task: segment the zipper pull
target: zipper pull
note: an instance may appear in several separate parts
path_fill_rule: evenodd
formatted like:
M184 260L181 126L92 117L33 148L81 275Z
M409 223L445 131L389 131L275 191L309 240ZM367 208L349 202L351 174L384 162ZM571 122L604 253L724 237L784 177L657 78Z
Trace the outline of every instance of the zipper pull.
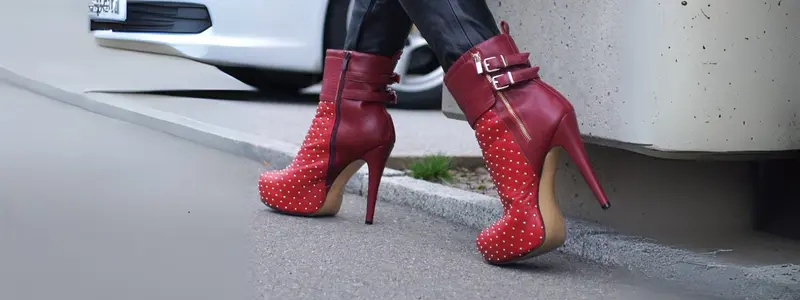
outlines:
M484 70L481 64L481 58L479 54L477 53L473 53L472 55L473 57L477 73L478 74L482 74Z

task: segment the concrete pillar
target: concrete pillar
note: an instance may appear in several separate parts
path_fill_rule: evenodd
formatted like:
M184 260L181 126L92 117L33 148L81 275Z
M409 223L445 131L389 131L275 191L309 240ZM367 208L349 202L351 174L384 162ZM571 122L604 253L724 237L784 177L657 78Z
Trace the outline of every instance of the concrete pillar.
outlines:
M531 52L531 62L540 66L543 79L561 91L574 104L587 142L603 146L587 146L596 170L613 203L611 211L602 212L572 163L563 154L558 183L559 198L566 214L600 222L625 231L677 242L712 243L722 237L751 228L751 202L755 200L751 163L744 161L708 161L721 152L778 151L800 149L800 84L795 83L800 76L800 1L706 0L668 1L616 0L488 0L498 20L507 20L522 51ZM465 119L446 89L443 96L443 113L451 119Z
M522 50L531 53L531 62L540 66L543 79L558 89L573 102L580 120L582 132L593 140L602 140L622 148L640 148L662 152L724 152L774 151L800 149L800 86L796 82L800 75L800 1L704 0L671 1L612 0L488 0L498 20L507 20L511 26L511 32ZM446 90L442 110L452 118L463 118Z

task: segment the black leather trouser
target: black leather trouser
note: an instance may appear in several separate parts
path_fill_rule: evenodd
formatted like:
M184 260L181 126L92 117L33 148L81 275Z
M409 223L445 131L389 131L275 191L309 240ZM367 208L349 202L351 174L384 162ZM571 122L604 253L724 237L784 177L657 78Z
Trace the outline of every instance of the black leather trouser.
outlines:
M384 56L391 56L403 48L413 22L427 41L445 71L449 69L453 62L465 52L476 45L498 34L499 30L493 17L484 0L355 0L352 18L347 34L344 49Z

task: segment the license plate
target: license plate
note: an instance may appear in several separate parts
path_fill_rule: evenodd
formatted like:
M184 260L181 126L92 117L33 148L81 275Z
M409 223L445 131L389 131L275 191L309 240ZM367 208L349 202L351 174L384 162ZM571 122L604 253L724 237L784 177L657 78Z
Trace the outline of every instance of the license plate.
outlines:
M90 0L89 7L89 17L94 20L113 21L122 22L126 20L127 16L127 0Z

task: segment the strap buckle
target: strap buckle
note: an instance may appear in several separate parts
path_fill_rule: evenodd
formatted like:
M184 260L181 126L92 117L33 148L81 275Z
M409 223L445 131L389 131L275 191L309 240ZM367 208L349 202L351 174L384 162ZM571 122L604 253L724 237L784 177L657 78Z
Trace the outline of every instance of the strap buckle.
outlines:
M398 100L398 96L395 90L390 87L390 85L399 83L402 76L397 73L393 72L391 76L390 77L392 83L388 85L387 84L386 90L390 95L390 100L387 102L390 104L397 104Z
M496 75L491 77L491 82L494 89L498 91L506 89L515 83L512 75L510 71L506 72L507 73ZM509 83L505 85L499 86L499 83L498 78L505 75L509 77Z
M498 59L498 56L486 57L488 58L483 59L483 66L487 73L490 73L498 71L504 68L508 67L508 63L503 55L499 55L499 59L503 62L503 67L499 67L495 69L490 69L489 64L490 61Z
M390 99L388 100L388 104L392 104L393 105L398 103L398 96L395 90L390 88L387 88L387 91L390 95Z

